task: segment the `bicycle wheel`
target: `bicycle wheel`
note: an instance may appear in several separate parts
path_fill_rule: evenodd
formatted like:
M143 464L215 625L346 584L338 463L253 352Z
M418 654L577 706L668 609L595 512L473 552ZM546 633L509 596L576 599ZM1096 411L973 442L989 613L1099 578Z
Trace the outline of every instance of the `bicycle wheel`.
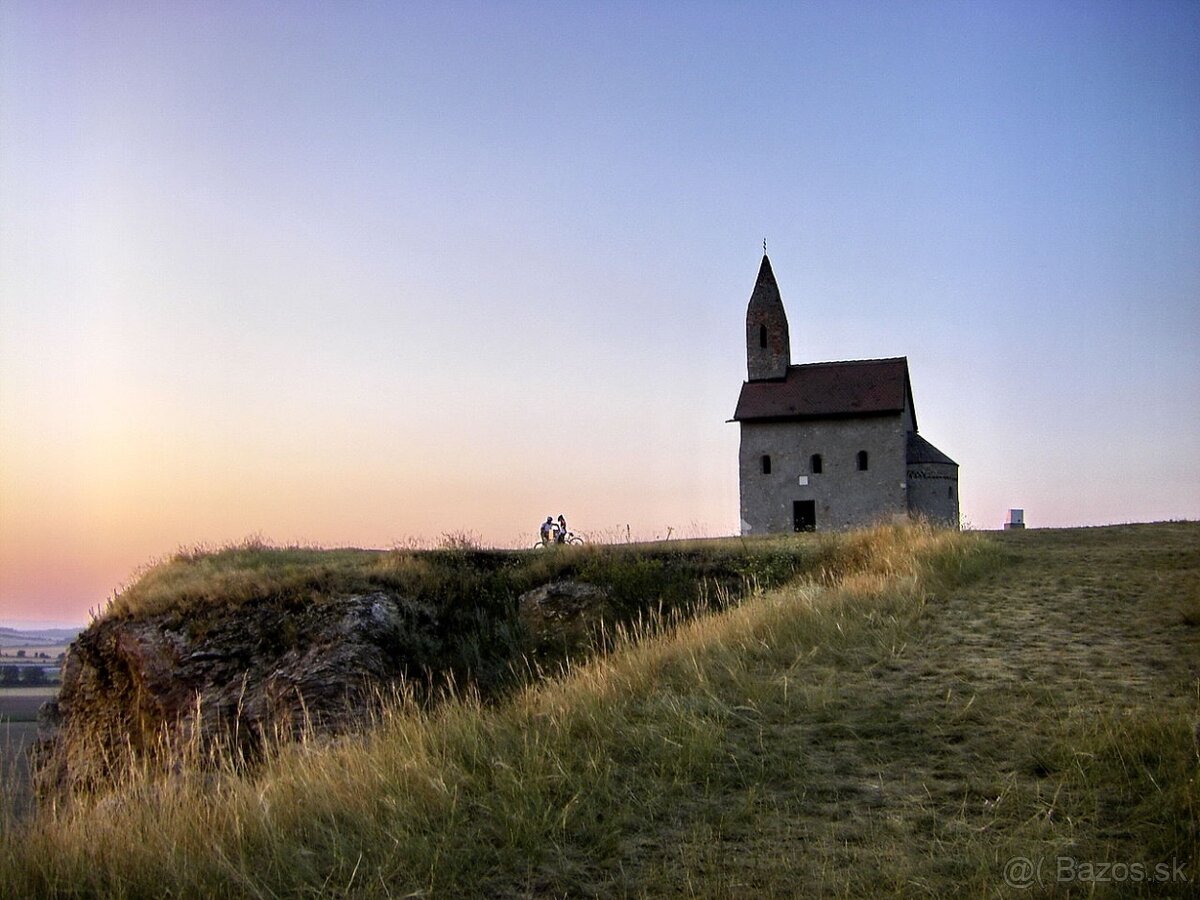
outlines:
M572 534L568 538L567 543L573 545L581 545L585 543L584 539L577 535Z

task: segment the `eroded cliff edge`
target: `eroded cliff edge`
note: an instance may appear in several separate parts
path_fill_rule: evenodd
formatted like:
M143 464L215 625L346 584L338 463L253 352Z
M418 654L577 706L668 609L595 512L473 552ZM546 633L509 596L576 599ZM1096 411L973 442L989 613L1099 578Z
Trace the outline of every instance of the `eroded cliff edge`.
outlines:
M36 784L42 795L119 780L130 763L174 766L184 754L201 763L252 765L266 742L301 735L335 735L368 724L381 701L398 689L428 701L447 683L489 694L562 660L586 655L599 633L650 614L722 605L757 585L776 583L812 566L822 555L811 547L782 550L767 543L720 552L682 545L554 550L540 555L512 552L355 553L350 563L334 568L321 551L294 552L255 548L179 557L149 571L118 604L81 634L68 653L60 696L42 712L42 740L35 756Z
M192 742L192 749L208 754L219 748L251 759L265 737L296 735L306 728L328 734L363 722L380 690L399 681L422 677L421 667L440 656L435 609L429 604L381 591L375 593L327 598L318 603L268 602L240 605L199 621L173 612L133 619L117 618L99 621L83 632L68 652L59 699L42 711L43 740L38 752L38 783L42 792L113 775L119 760Z

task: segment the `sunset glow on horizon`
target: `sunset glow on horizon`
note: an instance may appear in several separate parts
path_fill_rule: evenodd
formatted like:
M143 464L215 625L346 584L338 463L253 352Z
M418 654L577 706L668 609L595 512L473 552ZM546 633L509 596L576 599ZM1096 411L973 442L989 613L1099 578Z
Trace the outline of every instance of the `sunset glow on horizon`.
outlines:
M920 432L960 464L962 515L975 528L999 528L1009 507L1024 507L1031 528L1200 517L1200 6L1194 3L636 4L49 4L17 1L0 5L0 625L78 623L145 565L186 546L218 546L256 535L283 544L385 548L467 531L491 546L529 546L544 516L564 513L573 529L607 539L736 534L738 426L728 423L745 371L744 318L765 238L791 326L793 362L908 356Z

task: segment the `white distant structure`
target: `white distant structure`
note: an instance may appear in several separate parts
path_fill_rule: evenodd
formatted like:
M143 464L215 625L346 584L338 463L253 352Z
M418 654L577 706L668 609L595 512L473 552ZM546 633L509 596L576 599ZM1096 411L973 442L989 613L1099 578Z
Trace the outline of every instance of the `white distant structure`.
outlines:
M1004 524L1004 530L1019 529L1025 529L1024 518L1024 509L1009 509L1008 519Z

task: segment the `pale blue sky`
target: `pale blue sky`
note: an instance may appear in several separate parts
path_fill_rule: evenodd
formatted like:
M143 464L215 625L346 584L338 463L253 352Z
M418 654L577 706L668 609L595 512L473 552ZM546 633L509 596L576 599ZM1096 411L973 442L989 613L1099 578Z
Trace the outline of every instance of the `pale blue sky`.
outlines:
M520 544L545 514L563 512L583 531L732 533L737 527L736 426L727 424L744 374L743 319L765 235L791 323L794 361L908 355L921 433L960 463L964 518L977 527L999 527L1009 506L1024 507L1030 525L1072 525L1200 515L1200 3L1131 3L52 3L5 0L0 22L0 619L77 620L137 566L184 543L229 541L257 532L277 540L377 546L463 527L499 544Z

